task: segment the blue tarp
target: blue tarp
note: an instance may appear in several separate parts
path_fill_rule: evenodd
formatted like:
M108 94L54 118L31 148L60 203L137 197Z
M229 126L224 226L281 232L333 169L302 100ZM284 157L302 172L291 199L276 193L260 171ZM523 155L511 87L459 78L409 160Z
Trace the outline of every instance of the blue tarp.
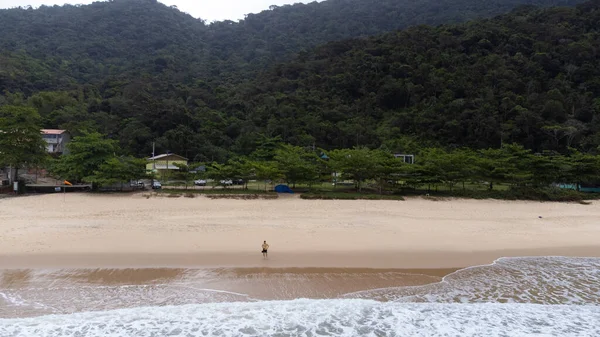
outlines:
M290 186L284 185L278 185L273 189L278 193L295 193L288 187Z

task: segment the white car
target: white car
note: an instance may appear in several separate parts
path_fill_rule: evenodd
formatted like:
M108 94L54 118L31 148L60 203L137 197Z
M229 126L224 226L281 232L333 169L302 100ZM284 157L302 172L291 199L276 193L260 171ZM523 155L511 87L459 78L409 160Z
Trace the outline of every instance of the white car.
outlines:
M220 184L225 186L229 186L233 185L233 181L230 179L226 179L228 180L222 180L221 179Z
M133 180L131 181L130 182L130 187L133 187L144 188L144 184L141 180L135 181L137 180Z
M161 189L162 187L161 183L158 181L154 181L152 185L152 189Z
M195 180L194 183L195 186L206 186L207 183L206 180L205 180L199 179L201 180Z

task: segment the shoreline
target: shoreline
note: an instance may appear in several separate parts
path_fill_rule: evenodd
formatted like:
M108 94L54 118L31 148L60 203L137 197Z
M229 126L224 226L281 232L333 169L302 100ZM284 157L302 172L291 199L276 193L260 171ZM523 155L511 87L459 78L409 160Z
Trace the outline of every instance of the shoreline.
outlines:
M499 258L524 257L600 257L600 246L588 246L584 247L554 247L531 249L462 252L456 251L425 251L367 252L363 253L349 252L293 253L295 252L270 253L269 259L262 259L259 253L253 254L244 252L224 253L100 253L8 254L0 254L0 269L7 270L30 269L150 269L158 268L171 269L186 268L263 269L267 270L284 269L346 269L410 271L419 270L425 271L446 270L454 270L491 264Z
M41 270L37 269L0 270L0 318L36 317L51 314L61 314L88 311L90 307L96 310L108 310L151 306L268 301L281 301L299 299L322 299L343 298L348 294L392 288L422 286L440 282L442 277L456 271L452 269L402 269L320 268L207 268L201 269L179 268L72 269Z

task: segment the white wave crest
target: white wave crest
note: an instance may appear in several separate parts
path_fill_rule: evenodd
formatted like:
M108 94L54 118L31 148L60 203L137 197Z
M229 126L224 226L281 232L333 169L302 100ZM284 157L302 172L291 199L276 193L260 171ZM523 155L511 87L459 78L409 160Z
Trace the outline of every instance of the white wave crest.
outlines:
M384 303L371 300L350 299L318 300L301 299L292 301L219 303L161 307L151 307L16 319L0 319L0 336L18 337L22 336L55 337L76 336L85 337L108 336L148 337L153 336L390 336L579 336L600 337L600 306L509 304Z
M470 267L459 270L444 277L442 281L422 286L406 287L397 287L362 291L345 295L346 298L374 299L384 301L462 303L526 303L549 304L600 304L600 258L550 257L514 257L512 258L501 258L488 265Z

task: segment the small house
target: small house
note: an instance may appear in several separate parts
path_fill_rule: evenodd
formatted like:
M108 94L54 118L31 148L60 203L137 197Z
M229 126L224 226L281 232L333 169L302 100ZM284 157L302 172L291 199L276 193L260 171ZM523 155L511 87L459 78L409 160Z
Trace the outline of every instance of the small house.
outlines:
M69 133L65 130L55 129L41 129L42 137L46 143L46 151L50 154L60 155L61 154L68 154L68 150L66 144L70 141L70 137Z
M415 156L411 154L394 154L394 157L402 160L404 163L409 164L414 164L415 162Z
M148 158L148 163L146 166L146 172L153 172L156 176L164 178L169 177L171 172L179 170L178 165L188 165L188 159L182 156L176 154L170 153L158 155Z

